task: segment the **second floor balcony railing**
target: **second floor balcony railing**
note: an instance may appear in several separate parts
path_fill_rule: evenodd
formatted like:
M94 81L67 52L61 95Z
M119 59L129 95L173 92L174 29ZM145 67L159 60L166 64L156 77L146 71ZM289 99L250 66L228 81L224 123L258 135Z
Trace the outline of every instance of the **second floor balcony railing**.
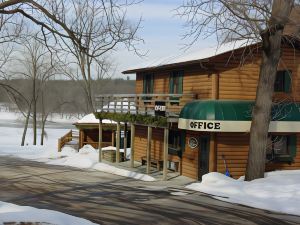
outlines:
M180 111L185 104L195 99L195 94L116 94L114 95L100 95L96 96L95 101L96 107L98 112L121 113L139 114L146 115L159 115L167 117L176 117L179 115Z

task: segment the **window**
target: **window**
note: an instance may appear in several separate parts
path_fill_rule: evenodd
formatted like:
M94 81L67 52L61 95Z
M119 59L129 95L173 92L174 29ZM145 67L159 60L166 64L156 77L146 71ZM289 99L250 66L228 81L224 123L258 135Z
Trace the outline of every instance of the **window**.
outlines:
M143 81L143 94L153 94L153 83L154 81L153 74L146 74L145 76L144 74ZM147 102L145 103L151 103L146 101L148 100L151 100L151 97L147 96L141 98Z
M185 138L185 132L181 130L171 130L169 131L168 148L168 153L172 155L176 155L181 156L182 152L183 148L184 150Z
M144 74L143 81L143 93L146 94L152 94L153 92L153 74L146 74L145 76Z
M180 149L180 133L179 131L171 130L170 130L169 134L169 138L168 145L169 143L169 148L176 149Z
M296 135L270 135L268 139L267 150L267 159L270 161L284 162L288 162L291 163L296 155Z
M290 70L280 70L282 71L277 71L276 78L274 86L274 91L277 92L284 92L288 93L291 92L291 83L292 71Z
M169 93L172 94L182 94L183 78L183 71L173 71L170 75L170 82Z

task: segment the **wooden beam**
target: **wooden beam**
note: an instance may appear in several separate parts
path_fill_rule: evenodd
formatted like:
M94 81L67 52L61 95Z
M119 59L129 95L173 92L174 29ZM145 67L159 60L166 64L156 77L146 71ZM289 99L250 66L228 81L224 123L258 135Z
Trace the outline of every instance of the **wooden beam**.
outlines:
M135 130L135 126L132 122L131 125L131 145L130 143L131 151L130 164L133 169L134 166L134 146Z
M101 162L102 160L102 142L103 134L102 125L102 121L103 120L99 119L99 140L98 144L99 156L98 161Z
M146 155L147 161L146 173L149 174L150 174L151 158L151 148L152 132L152 127L148 126L148 130L147 145L147 151Z
M124 140L123 144L124 152L124 161L126 161L127 147L127 124L125 121L124 128Z
M168 168L167 169L168 163L167 165L168 161L168 144L169 130L168 128L164 128L164 144L163 161L163 180L165 181L167 180L167 176Z
M210 141L209 158L209 172L216 172L217 168L217 149L216 142L217 144L216 139L216 133L211 132L210 137Z
M117 128L116 143L116 163L119 163L120 161L120 122L117 122Z

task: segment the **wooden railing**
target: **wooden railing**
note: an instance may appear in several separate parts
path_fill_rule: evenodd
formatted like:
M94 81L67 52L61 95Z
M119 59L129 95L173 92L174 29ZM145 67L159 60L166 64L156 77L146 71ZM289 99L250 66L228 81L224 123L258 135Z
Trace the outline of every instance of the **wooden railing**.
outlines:
M72 141L73 136L72 134L72 130L70 130L70 131L60 138L58 140L58 151L60 152L62 148L66 143Z
M118 94L116 95L100 95L96 96L95 101L98 112L126 113L136 114L151 115L155 115L155 106L157 109L157 105L163 104L165 107L165 117L176 117L179 115L180 111L185 104L195 99L195 94Z

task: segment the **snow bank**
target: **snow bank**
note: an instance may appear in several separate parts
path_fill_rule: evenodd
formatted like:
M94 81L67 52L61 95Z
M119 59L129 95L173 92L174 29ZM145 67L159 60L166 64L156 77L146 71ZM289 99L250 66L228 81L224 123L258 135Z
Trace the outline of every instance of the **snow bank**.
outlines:
M201 183L194 183L185 187L189 189L202 192L213 195L217 199L229 202L241 204L257 208L276 211L278 212L291 214L300 215L300 170L295 170L291 171L278 171L266 173L264 178L254 180L250 182L246 182L243 178L237 180L215 172L204 175Z
M59 161L54 161L50 162L51 164L58 165L70 166L79 168L94 169L100 171L117 175L136 179L146 181L155 181L155 179L151 176L122 169L116 167L105 163L98 163L98 150L94 149L93 147L89 145L85 145L84 147L80 149L78 153L76 153L69 155L68 156L58 160ZM113 147L107 147L106 150L114 150ZM65 149L63 148L62 152L60 153L66 156L66 154L64 154ZM69 153L69 151L67 148L67 153Z
M64 147L61 152L57 152L56 148L49 147L43 146L23 146L25 147L17 146L0 146L0 156L12 156L35 161L42 162L53 165L68 166L84 169L92 169L121 176L128 177L144 181L155 181L155 179L151 176L122 169L103 163L98 163L98 150L94 149L91 145L86 145L77 152L74 148L69 147ZM128 149L129 155L130 153L130 149ZM120 150L121 152L125 150Z
M27 206L20 206L13 204L0 201L0 224L5 224L11 222L41 222L49 224L64 225L94 225L96 224L84 219L76 217L56 211L43 209L39 209Z
M125 177L127 177L144 181L155 181L155 178L152 177L148 175L143 174L130 171L123 169L118 168L104 163L98 163L94 165L93 169L100 171L117 175Z

